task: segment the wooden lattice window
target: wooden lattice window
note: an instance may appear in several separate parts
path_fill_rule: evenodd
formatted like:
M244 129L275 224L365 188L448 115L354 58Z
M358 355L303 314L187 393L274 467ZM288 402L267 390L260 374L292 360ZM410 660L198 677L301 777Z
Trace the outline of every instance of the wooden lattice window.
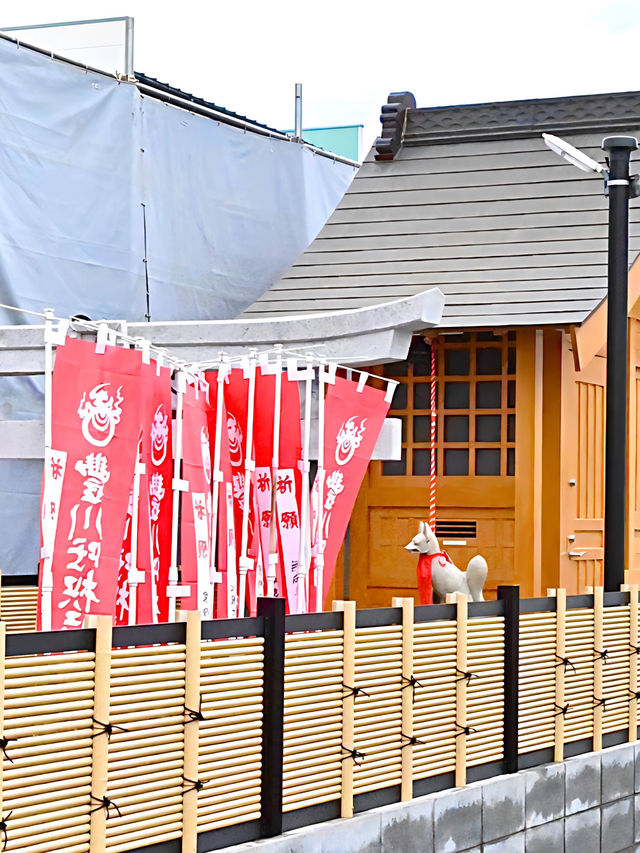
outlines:
M515 333L470 332L441 336L435 342L437 366L437 473L446 476L513 476L515 472ZM385 365L382 374L400 380L388 415L402 418L402 460L383 462L382 474L386 476L426 476L430 468L430 421L431 347L421 337L413 340L407 361Z

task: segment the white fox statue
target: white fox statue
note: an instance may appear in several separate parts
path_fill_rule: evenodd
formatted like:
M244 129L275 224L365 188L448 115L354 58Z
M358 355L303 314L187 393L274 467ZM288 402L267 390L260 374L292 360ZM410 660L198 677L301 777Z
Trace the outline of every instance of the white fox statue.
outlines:
M474 601L483 601L483 588L486 581L488 569L486 561L482 556L476 555L469 562L464 572L457 568L446 553L441 551L437 538L427 522L420 522L419 531L405 547L408 551L417 553L421 555L418 568L418 581L421 603L431 603L431 585L433 589L433 603L443 603L448 593L461 592L469 596Z

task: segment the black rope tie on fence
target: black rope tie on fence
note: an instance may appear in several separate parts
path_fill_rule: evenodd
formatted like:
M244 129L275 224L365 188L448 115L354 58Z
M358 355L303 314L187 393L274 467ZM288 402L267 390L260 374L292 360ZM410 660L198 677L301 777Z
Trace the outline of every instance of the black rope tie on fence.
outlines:
M103 723L92 716L92 722L97 726L101 727L102 731L93 732L90 737L93 738L103 734L107 735L108 742L115 731L127 733L131 730L111 723Z
M557 710L553 717L561 716L565 717L567 713L569 708L569 703L563 706L558 704L554 702L554 706Z
M7 753L7 747L10 742L17 740L14 738L8 738L4 736L0 738L0 748L4 756L10 763L14 763L10 756Z
M415 697L416 687L421 687L425 686L412 674L409 678L401 674L401 678L404 683L401 688L401 691L408 687L412 687L412 697L415 702Z
M629 643L629 647L631 650L629 657L631 657L634 655L638 655L640 652L640 646L632 645L634 644Z
M350 749L346 747L342 744L340 748L348 754L342 756L341 761L343 761L350 757L352 758L355 765L359 766L363 763L363 759L366 757L366 753L360 751L356 749ZM360 761L357 759L361 759Z
M410 736L401 733L401 739L405 739L407 742L401 745L401 749L402 749L408 746L415 745L426 745L426 742L412 735Z
M352 696L357 698L357 696L361 695L370 698L370 694L362 688L357 686L349 686L342 682L342 687L348 692L342 696L342 700L343 700Z
M183 776L183 784L188 784L192 787L187 788L182 792L182 796L194 790L198 792L201 791L210 780L192 780L187 778Z
M8 844L7 823L11 816L13 809L0 821L0 832L2 832L3 842L2 851L4 852L6 849Z
M572 669L573 673L576 673L576 668L575 666L568 657L564 657L560 655L556 654L555 657L559 661L556 665L555 664L556 668L560 666L564 666L565 672L568 666Z
M469 735L477 732L477 729L472 727L468 725L463 725L456 722L454 724L460 731L456 732L455 737L463 735Z
M605 698L597 698L594 694L593 699L594 705L594 709L598 707L603 707L603 709L607 707L606 706L608 700Z
M596 660L601 660L605 662L608 658L608 650L606 649L602 650L598 650L594 649L593 652Z
M106 820L110 817L109 811L112 806L116 810L118 817L122 817L122 814L117 804L107 796L97 797L91 794L90 799L99 804L94 808L90 810L90 814L94 813L103 809L106 811Z
M197 721L205 721L205 718L202 712L202 695L200 695L199 706L197 711L189 708L185 704L184 709L184 713L190 718L185 721L185 725Z
M475 673L463 671L456 666L455 670L459 675L460 677L456 679L456 683L465 680L468 685L473 677L479 677Z
M628 688L628 691L631 695L628 701L629 702L636 700L636 701L640 700L640 691L637 691L639 690L634 691Z

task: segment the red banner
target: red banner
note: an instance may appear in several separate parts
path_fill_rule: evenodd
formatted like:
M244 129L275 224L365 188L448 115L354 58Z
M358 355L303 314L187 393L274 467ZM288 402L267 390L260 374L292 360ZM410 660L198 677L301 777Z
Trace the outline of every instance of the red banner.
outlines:
M115 615L117 580L129 495L140 429L138 400L141 359L140 352L107 345L105 353L95 353L97 344L68 338L57 350L53 378L52 444L55 451L66 452L67 457L51 566L53 581L51 612L51 629L81 628L86 614ZM51 458L52 469L44 479L59 477L54 454Z
M135 600L135 624L157 623L168 619L168 599L166 593L170 560L172 491L171 482L173 468L171 446L171 390L169 369L143 363L141 367L140 409L141 435L138 457L145 469L139 475L137 511L138 527L135 566L132 566L132 523L134 512L134 486L132 482L118 580L118 590L116 604L116 624L130 624L129 612L131 597ZM130 586L131 571L139 572L134 576L135 590L132 597Z
M213 586L210 579L211 505L211 488L212 476L209 431L210 409L206 393L202 388L187 383L183 401L182 446L183 463L182 479L188 483L188 491L182 491L180 539L181 569L181 583L190 586L190 596L182 598L181 608L185 610L200 609L204 619L213 619Z
M292 543L296 528L284 526L289 524L289 515L280 526L277 512L272 488L272 472L276 376L271 374L264 375L258 369L256 379L256 400L260 402L256 407L254 423L257 499L263 568L266 577L270 549L274 540L279 557L277 568L275 591L276 596L287 596L286 576L291 579L291 586L296 568L293 564L295 547ZM298 465L301 454L300 403L298 381L289 381L283 370L281 387L279 455L279 470L293 469L292 493L295 498L299 516L300 474ZM284 530L287 534L287 555L289 559L286 573L280 533ZM290 507L283 511L291 511Z
M166 593L171 559L171 536L173 495L172 488L173 465L172 452L172 424L171 371L164 367L159 368L153 363L142 366L143 392L145 396L145 409L147 416L143 426L142 460L145 465L145 478L148 493L152 551L152 560L150 577L139 594L139 612L141 621L164 622L168 621L169 601Z
M232 369L224 390L229 457L231 468L234 514L234 521L239 567L242 554L242 538L245 490L245 464L248 436L249 379L245 378L241 369ZM256 517L254 477L248 489L249 507L247 534L247 556L253 564L246 581L247 601L250 613L255 616L256 608L256 584L262 588L263 578L257 579L256 563L260 553L256 550L257 541L255 525ZM252 458L254 457L252 435Z
M335 568L335 564L358 492L390 405L385 399L385 392L366 385L359 391L357 383L336 377L334 385L330 385L325 400L325 420L324 457L325 469L322 512L323 520L320 542L324 542L323 601L327 594ZM311 595L311 601L315 601L315 590ZM317 482L313 488L317 494ZM310 585L314 582L312 573Z
M237 557L235 517L233 502L233 471L237 469L231 464L230 443L228 436L228 421L223 391L220 419L220 439L217 507L214 507L215 541L214 564L222 579L216 586L215 614L217 618L232 618L237 616ZM217 374L213 373L209 383L210 408L209 413L209 428L212 458L215 465L215 446L218 388ZM234 457L236 461L240 457L237 445L234 449Z

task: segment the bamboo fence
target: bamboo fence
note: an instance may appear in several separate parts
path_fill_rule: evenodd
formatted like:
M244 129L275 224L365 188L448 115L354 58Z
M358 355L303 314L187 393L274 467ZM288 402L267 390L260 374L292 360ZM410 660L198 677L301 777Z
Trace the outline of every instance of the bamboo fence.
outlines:
M414 608L413 599L394 599L392 608L356 611L354 602L335 602L333 612L285 617L282 600L262 599L257 618L203 622L197 613L181 613L177 624L113 628L109 617L94 617L82 631L7 633L24 626L28 616L20 606L20 587L4 587L0 628L0 744L4 753L0 791L0 843L8 853L134 851L195 853L239 843L496 775L638 738L638 589L567 597L562 589L542 599L518 600L517 588L501 587L498 602L470 603L461 595L445 604Z

